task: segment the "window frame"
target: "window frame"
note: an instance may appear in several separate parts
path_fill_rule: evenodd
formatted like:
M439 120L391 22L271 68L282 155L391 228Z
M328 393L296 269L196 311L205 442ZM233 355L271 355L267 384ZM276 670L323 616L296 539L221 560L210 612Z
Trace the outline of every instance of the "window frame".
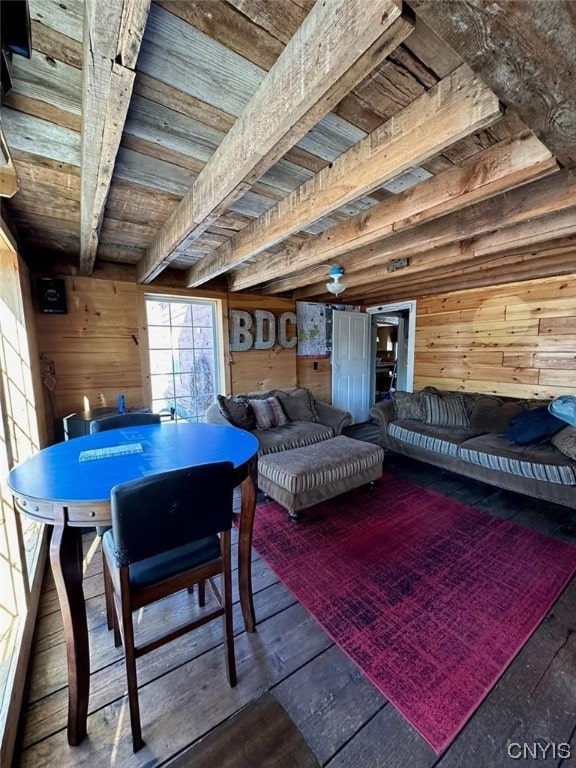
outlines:
M216 382L214 395L228 390L230 376L225 357L226 352L225 333L227 329L224 312L224 302L213 293L199 294L175 290L169 291L159 289L155 290L152 286L147 286L141 295L140 309L142 321L140 326L143 330L141 348L141 361L143 380L143 393L145 401L153 408L150 348L150 341L147 312L147 301L209 304L213 306L214 361Z

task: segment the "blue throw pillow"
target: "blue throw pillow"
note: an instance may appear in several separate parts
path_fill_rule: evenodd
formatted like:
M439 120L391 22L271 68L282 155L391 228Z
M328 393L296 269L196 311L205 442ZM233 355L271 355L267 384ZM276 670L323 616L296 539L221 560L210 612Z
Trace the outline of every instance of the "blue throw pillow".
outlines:
M576 426L576 397L572 395L561 395L553 400L548 406L548 409L551 414L564 421L572 426Z
M527 445L541 441L542 439L553 435L565 426L565 422L555 417L549 412L547 406L526 411L514 417L510 420L506 435L508 440L518 445Z

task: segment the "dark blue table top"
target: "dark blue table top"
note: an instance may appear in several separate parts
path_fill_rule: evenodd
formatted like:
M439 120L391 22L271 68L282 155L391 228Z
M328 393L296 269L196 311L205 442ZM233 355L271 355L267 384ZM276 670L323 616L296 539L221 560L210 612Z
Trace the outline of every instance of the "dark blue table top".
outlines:
M11 470L8 476L8 484L14 493L41 500L68 503L109 501L111 488L116 484L154 473L216 461L231 461L237 469L250 460L258 452L258 440L248 432L230 426L207 424L169 423L131 427L105 431L55 444L42 450ZM105 448L118 449L119 446L131 446L139 452L80 461L80 455L91 456L83 452Z

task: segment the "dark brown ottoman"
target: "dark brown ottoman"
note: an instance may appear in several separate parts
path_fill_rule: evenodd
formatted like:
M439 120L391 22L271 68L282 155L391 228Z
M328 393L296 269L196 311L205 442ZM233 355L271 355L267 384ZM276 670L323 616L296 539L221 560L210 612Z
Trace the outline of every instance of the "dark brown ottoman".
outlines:
M285 507L292 519L297 519L299 511L352 489L379 479L382 475L382 466L385 455L383 449L376 445L343 436L338 436L313 445L267 454L258 458L258 485L260 490Z

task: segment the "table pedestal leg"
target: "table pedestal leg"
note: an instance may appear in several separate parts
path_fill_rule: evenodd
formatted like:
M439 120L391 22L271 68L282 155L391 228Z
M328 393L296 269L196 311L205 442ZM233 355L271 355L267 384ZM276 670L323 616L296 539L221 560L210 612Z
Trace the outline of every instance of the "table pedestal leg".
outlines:
M55 522L50 548L50 560L59 599L63 622L66 646L69 691L67 736L69 745L78 746L85 737L88 706L90 669L87 621L85 603L82 587L82 543L80 530L66 526L65 521Z
M255 632L255 615L252 592L252 575L251 562L253 525L256 497L256 488L250 472L241 485L241 508L239 526L238 553L238 571L240 601L246 632Z

